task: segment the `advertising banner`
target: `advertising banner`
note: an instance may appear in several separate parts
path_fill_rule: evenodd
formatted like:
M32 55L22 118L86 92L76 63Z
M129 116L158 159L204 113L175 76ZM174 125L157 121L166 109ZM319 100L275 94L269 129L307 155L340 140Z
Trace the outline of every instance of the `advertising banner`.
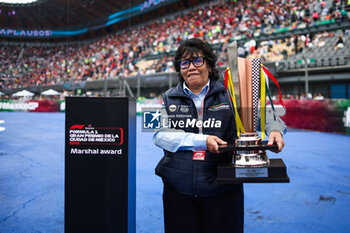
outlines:
M0 112L30 112L58 112L59 110L59 106L57 101L51 100L27 100L29 101L21 100L3 100L5 101L0 101Z
M323 100L308 100L310 99L300 100L287 99L283 101L286 107L286 112L281 117L289 128L312 130L337 133L350 134L350 116L350 100L346 99L340 100L331 100L327 99Z

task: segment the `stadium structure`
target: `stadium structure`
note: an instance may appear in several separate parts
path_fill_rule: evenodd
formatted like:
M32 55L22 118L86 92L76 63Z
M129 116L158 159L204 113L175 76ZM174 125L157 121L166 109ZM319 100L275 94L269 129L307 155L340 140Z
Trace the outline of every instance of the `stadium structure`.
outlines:
M13 93L26 89L38 95L48 89L79 95L98 96L156 96L177 83L177 75L172 68L172 57L181 40L197 37L207 40L217 51L220 71L224 71L228 64L227 45L234 40L238 42L238 52L241 57L252 58L262 57L264 63L276 77L286 98L290 96L300 98L319 95L329 98L350 98L350 69L349 2L344 0L326 1L281 1L215 1L151 0L143 1L55 0L40 0L28 4L0 3L0 86L3 98L10 98ZM272 93L278 94L273 88Z
M65 109L65 96L110 97L139 97L136 104L139 114L143 107L158 107L162 104L159 95L178 82L178 75L174 70L172 61L174 53L181 41L196 37L206 40L213 46L218 57L217 65L222 76L228 65L227 45L237 40L239 57L261 58L263 63L277 79L283 95L284 108L280 105L278 89L270 82L270 91L276 98L275 111L288 126L288 132L284 137L286 144L282 154L291 182L287 184L245 184L244 218L245 232L321 232L350 232L350 166L349 145L350 125L350 0L207 0L203 1L195 0L40 0L19 4L9 0L0 0L0 157L0 232L22 233L27 232L64 232L67 221L65 217L65 162L64 131L68 114L62 113ZM136 191L136 232L164 232L162 197L162 180L154 174L154 168L161 158L162 150L153 144L153 134L142 130L142 116L137 116L136 131ZM111 157L110 170L119 170L114 167L117 157ZM119 100L119 98L88 98L90 102L110 99ZM88 111L99 114L103 122L106 118L100 112L84 107ZM117 115L125 111L108 106ZM77 170L80 177L84 176L81 169ZM79 113L83 118L90 114ZM107 182L114 182L116 177Z

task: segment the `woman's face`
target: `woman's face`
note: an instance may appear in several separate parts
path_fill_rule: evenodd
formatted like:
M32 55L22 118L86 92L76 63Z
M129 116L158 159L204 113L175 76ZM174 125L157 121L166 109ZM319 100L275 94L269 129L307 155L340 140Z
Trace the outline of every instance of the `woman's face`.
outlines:
M197 92L199 93L202 89L208 82L210 68L207 64L207 62L205 58L202 65L197 67L192 63L196 63L193 60L197 57L202 57L204 56L202 52L200 52L196 54L193 54L193 57L190 57L190 54L185 53L181 60L183 60L188 59L193 61L191 61L188 68L186 69L181 69L180 71L189 89L195 93Z

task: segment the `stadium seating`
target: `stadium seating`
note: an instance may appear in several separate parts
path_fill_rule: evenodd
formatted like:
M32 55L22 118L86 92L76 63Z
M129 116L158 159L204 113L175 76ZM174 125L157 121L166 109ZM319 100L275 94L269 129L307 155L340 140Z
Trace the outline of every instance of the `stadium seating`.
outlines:
M319 21L314 21L306 16L302 17L301 12L305 13L307 4L310 9L321 10L319 3L309 0L305 0L301 6L296 2L289 3L290 11L285 10L283 1L270 2L259 0L260 1L215 2L174 15L168 18L129 28L104 38L81 45L82 43L56 47L28 47L0 45L0 89L15 88L43 85L44 86L74 82L100 80L107 78L134 75L138 72L142 74L147 74L157 72L172 72L171 56L181 40L196 37L200 37L208 41L217 49L219 59L221 66L227 66L227 59L226 44L235 39L239 40L240 47L245 51L247 58L262 57L264 62L269 61L279 62L278 70L285 69L291 70L304 68L302 60L306 59L311 62L308 67L315 68L325 66L339 66L350 65L350 57L345 48L350 48L350 36L342 31L307 34L307 41L313 39L312 43L306 44L305 35L298 35L298 27L303 30L312 24L315 28L327 25L332 21L340 22L345 19L339 18L339 14L328 15L333 20ZM254 35L268 36L270 34L277 37L279 33L288 33L289 37L280 39L261 41L254 41ZM333 48L340 34L344 40L344 47L337 49ZM337 13L340 8L335 2L326 1L328 6L333 6ZM298 37L298 49L302 48L301 52L295 50L294 40ZM292 20L292 14L299 14L299 18ZM257 45L252 47L251 42Z

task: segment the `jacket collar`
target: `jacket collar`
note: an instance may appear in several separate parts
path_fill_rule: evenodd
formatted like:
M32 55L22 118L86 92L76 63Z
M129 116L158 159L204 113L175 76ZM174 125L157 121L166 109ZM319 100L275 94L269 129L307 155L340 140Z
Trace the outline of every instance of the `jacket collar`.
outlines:
M224 84L220 81L215 81L211 80L210 83L209 91L207 94L207 96L209 96L217 92L225 91L225 89ZM186 94L184 92L183 87L183 83L181 82L179 82L176 87L175 86L169 94L169 97L180 97L191 98Z

